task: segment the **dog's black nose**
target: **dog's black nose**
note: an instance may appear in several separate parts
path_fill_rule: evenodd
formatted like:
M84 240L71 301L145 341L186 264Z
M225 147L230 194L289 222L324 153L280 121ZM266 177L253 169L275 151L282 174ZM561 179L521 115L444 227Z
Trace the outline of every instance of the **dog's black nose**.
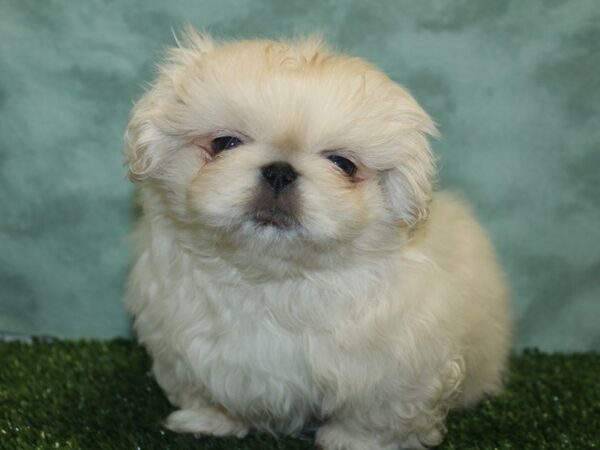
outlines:
M275 162L262 168L261 172L269 187L273 189L277 193L282 191L296 180L298 175L294 169L289 163L283 162Z

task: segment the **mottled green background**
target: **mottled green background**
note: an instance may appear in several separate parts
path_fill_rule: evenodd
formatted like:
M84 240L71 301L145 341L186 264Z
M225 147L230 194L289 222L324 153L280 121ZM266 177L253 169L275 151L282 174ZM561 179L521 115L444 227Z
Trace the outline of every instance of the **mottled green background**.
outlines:
M548 350L600 350L600 2L596 1L335 1L232 0L216 1L0 0L0 331L62 336L107 338L128 333L128 321L120 302L130 256L125 240L133 218L132 191L121 164L122 133L133 101L142 93L144 82L152 79L154 63L165 45L173 43L172 31L187 21L223 37L287 36L320 29L334 47L369 59L411 90L439 124L443 137L433 144L440 157L442 185L464 191L494 239L514 291L518 346L538 346Z

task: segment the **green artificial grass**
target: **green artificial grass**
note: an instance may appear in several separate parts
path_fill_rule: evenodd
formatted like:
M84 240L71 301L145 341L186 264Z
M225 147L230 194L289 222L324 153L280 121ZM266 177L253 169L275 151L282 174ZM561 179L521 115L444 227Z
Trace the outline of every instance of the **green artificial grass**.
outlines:
M149 373L149 360L143 350L131 342L123 340L105 342L89 341L49 341L35 340L31 343L15 342L0 343L0 449L209 449L213 450L228 449L266 450L275 449L313 449L312 439L277 439L267 434L254 434L242 440L230 438L195 438L189 435L178 435L165 430L160 425L161 421L172 409ZM448 434L441 449L591 449L600 447L600 354L552 355L529 351L512 359L511 371L506 391L501 397L483 402L473 411L451 414L448 421Z

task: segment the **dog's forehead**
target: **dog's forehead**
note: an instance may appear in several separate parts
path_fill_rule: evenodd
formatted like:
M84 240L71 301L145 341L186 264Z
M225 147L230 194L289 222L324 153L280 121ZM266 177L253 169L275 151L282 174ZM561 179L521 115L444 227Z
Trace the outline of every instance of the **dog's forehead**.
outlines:
M262 47L255 45L236 59L236 52L229 51L213 60L210 69L212 73L210 90L219 94L213 97L213 103L220 103L229 111L232 119L251 136L267 140L270 144L291 149L305 148L313 143L319 146L328 145L327 141L334 141L331 145L343 145L342 138L352 135L351 130L376 120L379 125L389 119L386 113L392 113L392 99L384 94L388 87L395 84L379 71L361 60L318 52L306 54L292 51L283 52L265 51Z
M360 150L362 160L373 159L372 165L388 166L390 161L381 162L381 148L396 146L406 131L410 134L420 126L427 126L428 118L408 93L379 70L361 59L337 55L322 49L317 45L294 46L264 41L245 43L236 43L184 61L179 72L169 79L174 84L176 101L163 111L178 134L189 136L232 132L246 136L254 141L283 149L315 152L341 149Z

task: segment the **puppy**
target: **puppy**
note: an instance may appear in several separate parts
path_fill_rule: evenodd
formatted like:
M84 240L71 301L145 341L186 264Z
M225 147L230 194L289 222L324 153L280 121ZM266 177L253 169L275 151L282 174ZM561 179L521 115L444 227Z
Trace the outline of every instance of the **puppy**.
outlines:
M126 134L126 151L130 178L139 184L143 215L135 233L137 253L125 304L134 317L136 334L153 359L153 373L176 410L166 420L166 426L175 432L242 437L252 428L288 435L300 432L308 424L319 424L315 442L325 450L388 450L436 445L442 440L447 410L472 405L485 395L499 393L509 346L509 315L506 289L488 239L460 198L431 190L436 167L426 138L435 133L434 123L411 96L379 70L360 59L334 54L317 38L284 43L264 40L220 43L189 29L178 47L170 50L157 80L134 108Z

